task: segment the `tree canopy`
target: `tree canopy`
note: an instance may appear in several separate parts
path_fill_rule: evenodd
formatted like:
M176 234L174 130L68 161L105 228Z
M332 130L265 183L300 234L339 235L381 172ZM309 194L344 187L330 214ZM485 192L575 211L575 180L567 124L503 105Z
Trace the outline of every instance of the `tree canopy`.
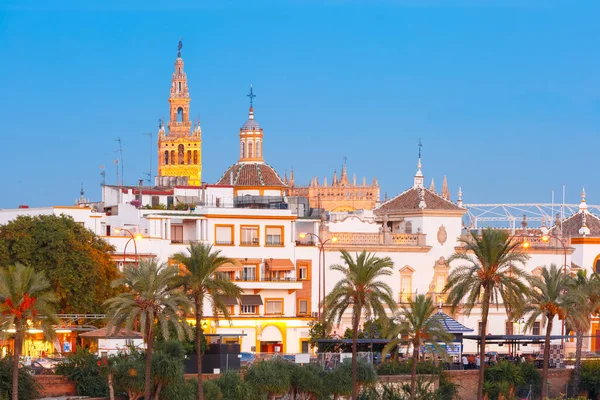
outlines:
M41 215L37 216L21 216L0 227L0 268L19 263L33 267L37 271L45 272L58 298L58 313L101 313L103 302L117 293L116 289L112 288L110 284L118 275L118 270L110 255L114 248L92 232L68 216Z

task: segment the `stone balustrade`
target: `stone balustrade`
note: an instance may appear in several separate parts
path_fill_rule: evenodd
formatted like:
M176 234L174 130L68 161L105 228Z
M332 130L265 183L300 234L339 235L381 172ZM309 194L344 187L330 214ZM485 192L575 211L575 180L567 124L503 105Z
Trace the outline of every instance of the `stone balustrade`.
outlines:
M327 236L328 240L334 237L338 240L331 245L374 246L426 246L426 234L402 234L387 232L371 233L349 232L342 232L336 233L332 232L328 232Z

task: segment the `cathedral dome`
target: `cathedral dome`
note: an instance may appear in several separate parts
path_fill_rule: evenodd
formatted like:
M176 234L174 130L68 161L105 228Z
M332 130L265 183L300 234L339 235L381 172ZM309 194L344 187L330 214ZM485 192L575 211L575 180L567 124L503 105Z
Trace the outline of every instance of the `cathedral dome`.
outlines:
M227 186L262 187L288 187L277 173L270 165L263 163L237 163L227 169L215 185Z

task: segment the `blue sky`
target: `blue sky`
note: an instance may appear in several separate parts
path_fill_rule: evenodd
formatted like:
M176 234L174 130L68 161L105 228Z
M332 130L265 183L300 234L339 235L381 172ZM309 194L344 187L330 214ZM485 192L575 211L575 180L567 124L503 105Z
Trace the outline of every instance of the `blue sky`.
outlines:
M155 171L157 118L167 115L170 80L179 37L183 37L183 55L192 99L190 114L201 118L203 134L204 181L215 182L227 167L237 161L239 127L247 118L249 84L254 85L256 118L265 130L264 158L282 174L294 168L298 183L307 183L312 176L330 177L347 156L349 173L378 179L383 191L392 196L411 186L416 164L418 139L423 141L423 169L427 185L433 177L439 190L446 174L454 197L462 184L465 202L549 202L551 191L567 184L567 201L577 203L582 186L586 187L589 204L600 204L597 168L600 139L600 31L598 2L518 1L285 1L161 2L54 2L52 6L25 0L3 0L0 4L0 110L2 137L0 208L72 204L82 181L90 198L100 198L100 165L106 165L108 183L115 182L116 137L123 139L125 182L134 184L149 171L150 141L144 133L153 132L152 154Z

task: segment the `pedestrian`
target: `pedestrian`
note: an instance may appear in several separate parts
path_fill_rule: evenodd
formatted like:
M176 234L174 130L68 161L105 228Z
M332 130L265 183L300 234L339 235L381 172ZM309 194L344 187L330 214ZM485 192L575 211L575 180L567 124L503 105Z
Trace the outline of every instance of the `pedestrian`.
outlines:
M475 359L476 369L480 369L481 365L481 359L479 354L478 354Z
M464 370L468 369L469 365L468 363L468 359L466 355L464 353L462 356L462 360L463 368Z

